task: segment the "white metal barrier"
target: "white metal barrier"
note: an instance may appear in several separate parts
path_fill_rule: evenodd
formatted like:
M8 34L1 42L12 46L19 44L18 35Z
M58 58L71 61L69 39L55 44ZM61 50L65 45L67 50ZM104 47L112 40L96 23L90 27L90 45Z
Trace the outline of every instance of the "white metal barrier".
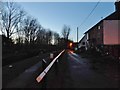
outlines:
M53 59L53 60L46 68L36 79L38 83L41 82L41 81L50 69L55 62L62 54L65 50L61 51L63 52L60 52L58 56Z

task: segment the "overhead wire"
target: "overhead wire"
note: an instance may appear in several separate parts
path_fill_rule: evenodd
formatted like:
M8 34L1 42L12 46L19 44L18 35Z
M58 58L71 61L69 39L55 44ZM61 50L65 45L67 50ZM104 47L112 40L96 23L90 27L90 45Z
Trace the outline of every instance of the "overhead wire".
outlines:
M81 27L88 19L97 7L101 0L99 0L96 4L92 10L88 15L83 21L80 25L79 27Z

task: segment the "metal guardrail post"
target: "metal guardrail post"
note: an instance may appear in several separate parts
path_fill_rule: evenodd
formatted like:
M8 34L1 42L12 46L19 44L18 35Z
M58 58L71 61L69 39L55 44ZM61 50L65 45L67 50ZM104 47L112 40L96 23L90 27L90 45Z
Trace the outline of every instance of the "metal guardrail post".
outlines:
M42 59L42 71L44 71L44 70L47 66L47 61L44 59ZM46 79L46 76L45 76L42 82L42 88L46 88L46 83L47 85L46 81L47 77Z
M58 66L59 60L58 62L58 58L55 63L55 74L57 75L59 70Z

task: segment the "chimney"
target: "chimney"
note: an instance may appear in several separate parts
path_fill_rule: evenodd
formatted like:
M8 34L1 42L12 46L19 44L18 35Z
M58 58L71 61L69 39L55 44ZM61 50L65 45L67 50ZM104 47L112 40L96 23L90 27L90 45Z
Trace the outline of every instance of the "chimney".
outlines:
M120 12L120 0L116 0L115 5L116 11L119 12Z

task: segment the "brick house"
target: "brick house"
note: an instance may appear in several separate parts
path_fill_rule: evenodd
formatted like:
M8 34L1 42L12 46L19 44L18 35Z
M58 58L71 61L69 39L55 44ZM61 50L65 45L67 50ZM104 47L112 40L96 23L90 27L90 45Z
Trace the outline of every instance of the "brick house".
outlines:
M87 31L84 33L87 37L86 40L89 44L90 49L91 48L95 47L98 50L103 49L105 53L106 51L108 55L109 54L110 54L115 57L120 58L120 51L119 53L120 49L120 1L116 2L115 1L116 11L102 20L95 25Z

